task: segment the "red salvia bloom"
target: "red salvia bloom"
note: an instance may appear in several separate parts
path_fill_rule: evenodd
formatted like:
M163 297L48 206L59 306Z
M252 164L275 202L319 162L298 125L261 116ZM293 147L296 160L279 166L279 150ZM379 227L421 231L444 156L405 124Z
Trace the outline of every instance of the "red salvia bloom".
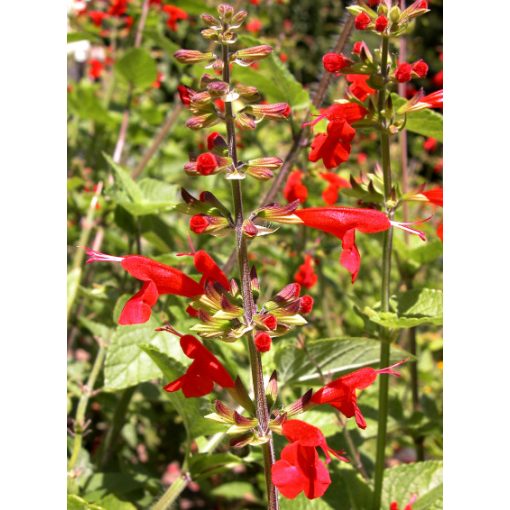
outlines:
M398 82L403 83L408 81L411 80L413 68L412 68L411 64L407 63L403 62L405 63L400 63L397 67L395 71L395 77Z
M333 73L337 73L344 68L349 66L353 62L342 54L330 52L324 55L322 59L323 65L326 71Z
M363 101L370 95L374 94L376 90L369 86L367 82L370 76L365 74L349 74L345 76L350 83L349 90L358 100Z
M203 153L199 155L196 161L196 171L200 174L205 176L214 173L218 166L217 160L214 154L207 152L208 153Z
M192 89L183 85L178 85L177 89L180 97L180 99L184 106L189 106L191 102L191 98L195 93L196 92Z
M443 207L443 190L441 187L437 187L426 191L422 191L421 194L425 196L428 200L430 202L434 204L435 205Z
M252 18L246 25L246 30L247 30L252 33L257 34L261 30L263 26L261 21L260 20L256 18Z
M201 295L204 291L203 287L206 281L218 282L227 289L231 288L224 274L208 254L202 250L194 253L194 263L197 270L203 275L200 283L198 283L179 270L143 256L133 255L118 257L87 249L86 252L88 256L87 263L98 262L120 262L123 268L133 277L143 282L142 288L125 305L119 318L119 324L124 325L144 323L148 321L151 315L152 307L156 302L159 295L169 294L191 298Z
M328 205L333 205L337 202L340 189L345 188L351 188L350 182L343 178L332 172L320 173L320 177L325 180L329 183L328 187L323 191L322 196L324 202Z
M342 455L329 447L323 434L319 429L300 420L287 420L282 427L283 433L291 443L282 449L281 458L272 467L272 481L282 494L288 498L293 499L302 491L308 499L314 499L322 496L330 485L331 481L329 474L324 464L319 458L316 448L321 448L326 456L326 463L330 462L332 454L339 459L347 461Z
M108 17L108 13L101 11L90 11L87 13L89 18L95 26L99 27L101 26L104 19Z
M306 226L326 232L336 236L342 241L342 253L339 262L351 273L353 284L356 279L360 266L361 258L355 242L355 230L365 233L374 233L386 231L392 226L408 231L425 239L425 235L419 231L409 228L408 224L391 221L383 212L372 209L367 209L340 207L321 207L296 210L294 214L298 216Z
M376 31L381 32L385 30L388 25L388 20L385 15L381 15L376 19L375 23L375 27Z
M423 78L427 75L429 67L428 66L425 61L421 59L417 61L412 65L412 70L418 77Z
M423 146L424 150L428 152L432 152L436 150L438 145L438 141L434 138L430 137L424 141Z
M443 106L443 89L442 89L421 98L419 102L419 103L423 103L427 105L431 108L442 108Z
M89 60L89 67L88 74L90 78L94 80L100 78L103 72L104 68L104 66L102 62L96 59L93 59Z
M318 277L314 270L313 263L313 258L309 253L305 257L304 263L300 265L298 269L294 275L294 281L304 287L310 289L317 283Z
M311 402L318 404L327 404L337 409L348 418L355 416L356 423L362 429L366 429L366 422L357 404L357 399L356 390L361 390L366 388L375 382L378 374L386 374L398 376L401 375L392 369L405 362L405 360L389 367L377 370L369 367L360 369L335 380L320 389L312 395Z
M292 202L298 199L302 204L306 201L308 194L308 189L302 182L304 175L303 171L297 170L293 170L289 175L286 182L283 192L284 197L288 202Z
M314 299L309 295L305 295L300 298L299 303L299 313L302 314L307 314L311 312L313 308L314 303Z
M198 339L191 335L183 335L180 340L180 344L183 351L186 356L193 360L192 364L188 368L185 374L179 378L165 385L163 389L168 392L174 392L181 389L186 398L203 396L212 392L215 383L224 388L230 388L235 386L235 382L220 361L207 349L202 344Z
M359 30L366 30L369 25L371 21L370 17L364 12L362 12L355 17L355 28Z
M110 5L107 13L113 16L123 16L125 13L126 15L128 0L110 0Z
M270 350L272 341L270 336L266 333L264 332L260 332L255 336L254 341L256 348L259 352L266 352Z
M177 22L188 18L188 13L185 11L173 5L163 5L162 9L168 16L166 23L169 29L173 31L177 31Z

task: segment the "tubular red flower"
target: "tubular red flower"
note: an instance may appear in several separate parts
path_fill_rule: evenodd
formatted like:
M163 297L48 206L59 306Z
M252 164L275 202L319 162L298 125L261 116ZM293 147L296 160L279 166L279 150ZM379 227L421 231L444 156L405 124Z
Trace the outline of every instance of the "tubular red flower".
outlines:
M199 285L204 286L207 281L216 282L220 284L225 290L230 291L231 287L228 279L224 273L209 254L203 250L199 250L193 254L195 268L203 275Z
M422 191L421 194L425 196L428 200L430 202L438 206L444 207L443 206L443 188L439 187L436 187L431 189L427 191Z
M365 74L346 74L346 79L351 82L349 90L355 97L361 101L363 101L370 95L374 94L377 91L369 86L367 82L370 76Z
M358 230L363 233L376 233L386 231L392 226L408 231L425 239L423 232L408 228L407 224L391 221L387 217L383 212L372 209L351 208L343 207L319 207L296 210L294 214L300 218L306 226L329 233L339 238L342 242L342 251L340 262L351 274L353 284L356 279L360 266L361 261L359 252L355 243L355 231Z
M421 59L417 61L412 65L412 70L418 77L423 78L427 75L429 67L423 59Z
M167 25L170 30L175 31L177 30L177 22L188 18L187 12L173 5L163 5L162 9L168 16L167 21Z
M259 352L266 352L270 350L272 341L270 336L266 333L264 332L260 332L255 336L254 341L256 347Z
M209 152L200 154L197 158L196 163L196 171L200 174L206 176L214 173L218 166L217 160L214 154Z
M357 404L357 399L356 390L361 390L366 388L375 382L377 375L384 374L399 376L400 374L393 369L406 361L406 359L389 367L377 370L369 367L360 369L335 380L320 389L312 395L311 402L318 404L327 404L337 409L348 418L355 416L356 424L362 429L366 429L366 422Z
M298 269L294 275L294 281L298 283L305 288L309 289L315 285L318 279L318 277L314 270L313 263L313 258L309 253L305 257L304 263L300 265Z
M308 194L308 189L302 182L304 175L303 171L297 170L293 170L289 175L286 182L283 192L284 197L289 203L298 200L302 203L306 201Z
M344 68L349 66L353 62L342 54L330 52L325 54L322 58L323 65L326 71L332 73L337 73Z
M403 83L408 81L411 80L412 74L412 69L413 71L411 64L405 62L398 65L395 71L395 77L398 82Z
M341 454L328 446L325 437L319 429L300 420L288 420L283 423L282 428L283 433L291 443L282 450L281 457L272 467L272 481L284 496L291 499L295 498L302 491L308 499L314 499L322 496L330 485L331 481L329 474L325 466L320 460L316 448L321 448L326 456L326 463L330 462L332 454L340 460L347 461Z
M174 392L181 389L186 398L195 397L200 397L212 392L215 383L224 388L230 388L235 386L234 381L223 365L209 350L204 347L198 339L191 335L183 335L180 340L181 347L185 355L193 361L184 375L164 386L163 389L168 392Z
M362 12L355 17L355 28L359 30L366 30L369 25L371 21L371 18L364 12Z
M376 31L381 32L385 30L388 25L388 20L385 15L381 15L376 19L375 23L375 27Z

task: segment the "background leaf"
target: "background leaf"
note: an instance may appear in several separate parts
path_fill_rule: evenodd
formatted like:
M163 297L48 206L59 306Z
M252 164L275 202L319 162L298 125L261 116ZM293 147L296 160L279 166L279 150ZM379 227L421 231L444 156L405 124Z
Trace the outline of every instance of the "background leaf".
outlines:
M143 89L148 87L157 79L157 67L154 60L147 51L141 48L134 48L127 51L121 59L115 64L115 68L122 77L136 88Z

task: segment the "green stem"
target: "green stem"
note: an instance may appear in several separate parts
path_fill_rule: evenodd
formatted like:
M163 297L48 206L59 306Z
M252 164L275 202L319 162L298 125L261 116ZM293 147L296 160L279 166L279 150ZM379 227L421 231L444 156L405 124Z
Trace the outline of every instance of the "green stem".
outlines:
M375 469L374 491L372 505L372 510L380 510L385 464L385 457L387 429L389 376L385 374L380 374L379 382L378 430ZM379 92L378 103L379 120L381 133L380 137L383 175L384 181L384 195L386 205L391 198L392 184L389 135L387 129L387 121L383 114L386 101L388 76L389 37L383 37L381 51L381 75L384 84ZM393 228L391 227L384 233L383 248L381 297L381 312L389 312ZM387 328L381 328L380 333L381 344L380 357L380 368L389 366L390 354L390 337ZM390 220L393 219L394 212L392 208L388 211Z
M269 414L265 392L262 367L261 356L255 347L253 339L248 339L250 362L256 407L256 413L260 435L267 438L267 442L262 445L268 502L268 509L273 510L278 510L279 506L277 492L271 478L271 468L275 460L272 432L269 428ZM251 280L246 239L243 234L243 224L244 220L242 191L240 181L234 178L231 183L234 207L234 216L236 240L236 247L244 309L245 326L250 327L253 323L253 316L256 311L251 285ZM227 143L235 172L237 172L238 162L234 118L231 102L225 102L225 122L227 130ZM229 51L227 44L222 44L223 68L223 82L230 84Z
M102 341L101 342L93 366L86 384L82 392L77 408L74 423L74 439L72 453L68 463L68 472L72 471L78 458L82 445L83 439L83 435L85 431L85 414L87 409L88 403L98 376L101 370L105 355L106 349Z

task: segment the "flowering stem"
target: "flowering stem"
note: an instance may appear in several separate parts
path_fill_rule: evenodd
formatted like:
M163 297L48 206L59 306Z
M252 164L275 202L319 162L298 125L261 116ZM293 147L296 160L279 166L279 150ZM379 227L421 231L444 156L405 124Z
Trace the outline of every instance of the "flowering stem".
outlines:
M269 414L264 386L261 357L255 346L253 339L249 337L248 341L250 362L256 405L256 416L258 420L260 434L268 439L262 446L269 510L275 510L279 509L277 492L271 478L271 468L275 459L272 434L269 428ZM242 192L240 180L231 180L234 208L234 215L236 242L236 250L238 262L246 326L251 327L253 320L253 316L256 310L252 291L246 239L243 234L243 224L244 218ZM225 122L227 130L227 141L229 153L235 171L237 171L238 163L234 119L232 108L232 103L227 101L225 105ZM227 44L222 44L223 70L223 82L230 84L229 51Z
M381 77L383 81L383 86L379 92L378 101L379 120L381 133L380 137L381 145L382 166L384 182L384 195L386 205L391 198L392 184L389 135L387 129L387 121L382 113L385 107L387 91L388 69L389 37L383 36L381 51ZM379 383L378 429L374 489L372 505L372 510L380 510L381 498L385 464L385 458L388 406L388 396L389 380L388 375L381 374ZM381 312L389 312L391 264L393 229L391 226L384 234L383 249L381 294ZM380 333L381 342L380 359L380 367L382 368L389 365L390 351L390 340L387 328L381 328ZM390 220L393 219L394 211L392 207L388 211Z

